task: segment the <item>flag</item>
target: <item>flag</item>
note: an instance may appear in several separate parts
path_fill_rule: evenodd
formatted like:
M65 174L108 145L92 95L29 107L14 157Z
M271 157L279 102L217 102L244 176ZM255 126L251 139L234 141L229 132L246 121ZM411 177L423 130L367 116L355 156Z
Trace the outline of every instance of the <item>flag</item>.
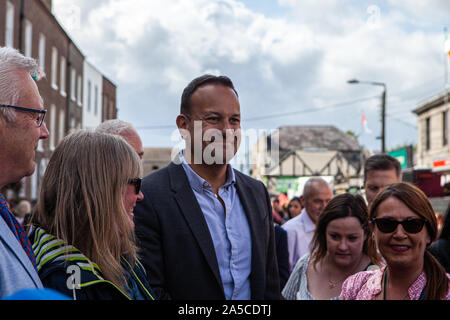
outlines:
M445 36L444 47L446 55L448 55L450 58L450 39L449 41L448 36L446 33Z
M368 126L366 117L365 116L363 112L362 115L362 123L365 133L371 134L372 132Z

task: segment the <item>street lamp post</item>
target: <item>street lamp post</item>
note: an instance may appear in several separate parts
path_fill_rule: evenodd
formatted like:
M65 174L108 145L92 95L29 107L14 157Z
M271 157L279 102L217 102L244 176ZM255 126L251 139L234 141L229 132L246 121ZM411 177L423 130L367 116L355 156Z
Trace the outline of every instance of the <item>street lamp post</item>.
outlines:
M382 98L381 111L381 120L382 126L380 140L381 138L381 149L382 153L385 153L385 120L386 116L385 112L386 104L386 87L385 83L368 81L360 81L356 79L353 79L348 81L349 84L369 84L377 86L382 86L383 88L383 92L381 98Z

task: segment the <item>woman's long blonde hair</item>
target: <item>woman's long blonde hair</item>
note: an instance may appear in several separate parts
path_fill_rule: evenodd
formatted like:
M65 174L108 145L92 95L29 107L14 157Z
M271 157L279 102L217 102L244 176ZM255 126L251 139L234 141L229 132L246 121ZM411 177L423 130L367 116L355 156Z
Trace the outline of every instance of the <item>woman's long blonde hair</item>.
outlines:
M71 134L64 138L54 151L45 172L41 186L40 196L31 220L32 224L42 227L47 232L80 250L85 256L99 266L105 279L111 281L120 288L124 289L124 273L120 263L121 256L125 254L133 261L136 257L136 249L133 229L123 203L124 193L129 179L142 176L142 166L137 154L124 139L119 136L82 130Z

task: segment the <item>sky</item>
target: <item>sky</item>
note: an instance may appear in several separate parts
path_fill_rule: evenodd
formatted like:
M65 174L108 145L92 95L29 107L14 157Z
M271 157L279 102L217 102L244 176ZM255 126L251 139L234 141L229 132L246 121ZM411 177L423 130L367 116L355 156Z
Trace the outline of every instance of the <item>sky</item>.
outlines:
M412 112L421 102L445 89L445 61L444 44L444 27L450 28L450 0L392 0L376 1L346 0L172 0L54 0L54 14L89 61L117 85L118 118L130 122L137 128L145 147L172 147L179 142L175 122L183 89L194 78L206 73L226 75L232 79L240 97L243 130L269 131L285 125L333 125L345 132L349 129L357 135L359 143L367 149L380 150L381 110L382 87L365 84L347 84L350 79L385 83L387 88L386 117L386 148L392 149L401 145L417 143L417 117ZM363 113L367 121L367 131L362 124Z

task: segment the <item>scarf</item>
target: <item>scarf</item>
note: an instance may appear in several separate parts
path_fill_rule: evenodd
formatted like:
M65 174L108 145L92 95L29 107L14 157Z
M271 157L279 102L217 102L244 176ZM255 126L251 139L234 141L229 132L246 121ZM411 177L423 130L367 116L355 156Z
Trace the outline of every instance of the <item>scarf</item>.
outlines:
M36 262L33 250L30 242L23 227L20 225L12 213L6 200L0 192L0 215L4 220L18 240L36 270Z

